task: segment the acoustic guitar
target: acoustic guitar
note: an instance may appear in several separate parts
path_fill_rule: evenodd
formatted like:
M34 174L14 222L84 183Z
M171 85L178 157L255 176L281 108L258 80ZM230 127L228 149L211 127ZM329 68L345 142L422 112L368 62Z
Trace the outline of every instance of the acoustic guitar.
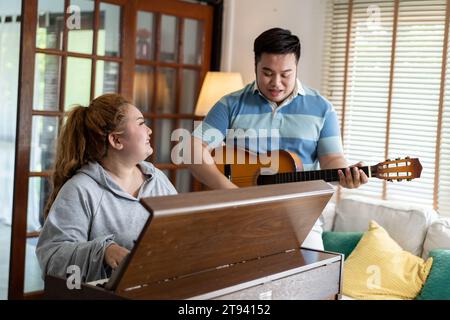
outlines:
M212 154L219 170L231 181L237 186L242 187L261 185L317 180L324 180L328 182L339 181L338 170L345 170L345 168L308 171L302 171L303 168L301 160L296 154L288 151L282 150L273 151L266 154L258 154L237 148L228 148L224 147L215 149ZM409 181L420 177L422 169L419 159L406 157L402 159L398 158L394 160L388 159L375 165L359 167L369 178L374 177L389 181L400 181L405 180Z

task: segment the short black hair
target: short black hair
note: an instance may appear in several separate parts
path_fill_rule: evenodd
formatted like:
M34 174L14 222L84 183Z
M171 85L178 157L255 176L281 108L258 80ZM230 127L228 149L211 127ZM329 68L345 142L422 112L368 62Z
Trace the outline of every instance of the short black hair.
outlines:
M255 39L254 43L255 65L259 62L263 53L278 54L287 54L294 53L296 58L296 62L298 62L300 57L301 47L299 38L288 30L280 28L273 28L263 32Z

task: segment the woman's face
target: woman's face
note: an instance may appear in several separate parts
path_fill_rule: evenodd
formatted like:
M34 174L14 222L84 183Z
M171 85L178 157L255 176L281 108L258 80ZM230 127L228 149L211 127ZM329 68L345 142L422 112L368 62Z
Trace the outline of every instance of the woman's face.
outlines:
M129 104L126 109L126 120L123 132L119 139L122 146L121 153L137 162L144 160L150 156L154 152L150 144L150 138L152 131L145 123L142 113L133 105Z

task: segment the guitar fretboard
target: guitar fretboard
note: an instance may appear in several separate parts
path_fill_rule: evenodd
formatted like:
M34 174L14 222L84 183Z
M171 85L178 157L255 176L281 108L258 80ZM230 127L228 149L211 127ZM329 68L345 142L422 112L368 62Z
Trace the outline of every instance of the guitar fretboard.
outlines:
M264 174L259 175L257 182L258 185L275 184L294 182L298 182L316 180L324 180L327 182L339 181L338 170L342 170L345 173L346 168L342 168L340 169L330 169L307 171L291 172L279 173L270 175ZM358 168L364 171L367 176L369 173L369 166ZM375 168L372 168L372 175L374 172Z

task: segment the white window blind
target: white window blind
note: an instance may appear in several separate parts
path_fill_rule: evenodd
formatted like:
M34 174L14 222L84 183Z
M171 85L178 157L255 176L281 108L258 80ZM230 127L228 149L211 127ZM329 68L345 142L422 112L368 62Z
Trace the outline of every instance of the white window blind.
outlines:
M446 215L450 215L450 67L450 54L447 57L446 78L445 95L442 119L442 133L440 147L440 165L438 173L439 173L438 208L439 212Z
M423 168L421 178L409 182L386 183L382 180L373 179L367 184L353 192L386 199L396 199L435 207L443 214L450 215L450 105L450 87L448 74L442 82L442 69L446 70L445 57L443 48L449 44L445 37L447 0L403 1L335 0L330 2L327 18L327 34L331 35L326 48L323 88L339 114L343 136L344 151L349 162L355 163L361 160L372 165L389 158L393 159L407 156L420 158ZM441 99L445 103L440 107Z

